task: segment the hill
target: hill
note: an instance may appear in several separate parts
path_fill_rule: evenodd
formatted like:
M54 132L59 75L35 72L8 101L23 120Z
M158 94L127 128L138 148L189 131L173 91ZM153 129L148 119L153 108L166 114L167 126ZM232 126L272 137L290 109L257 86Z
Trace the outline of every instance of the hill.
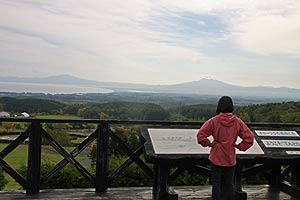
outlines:
M132 92L136 93L140 92L149 93L157 93L180 94L189 95L193 94L200 95L211 95L218 96L225 95L247 97L252 97L283 98L293 100L300 100L300 89L282 87L280 88L259 86L255 87L246 87L228 84L218 80L207 79L203 79L196 81L189 82L171 85L155 85L139 84L127 83L109 82L105 82L90 80L83 79L76 77L68 75L60 75L58 76L52 76L41 78L32 78L10 77L0 77L0 82L11 83L18 83L43 84L54 84L86 87L90 87L110 89L116 92ZM23 91L26 92L33 92L31 91Z

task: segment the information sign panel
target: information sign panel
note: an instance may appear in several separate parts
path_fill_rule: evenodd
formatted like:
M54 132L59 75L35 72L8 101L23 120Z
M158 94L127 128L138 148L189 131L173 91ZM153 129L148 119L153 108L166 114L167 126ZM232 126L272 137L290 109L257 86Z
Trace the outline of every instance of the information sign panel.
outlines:
M300 155L300 151L286 151L287 154L292 155Z
M265 147L270 148L300 148L300 140L261 140L265 146Z
M258 136L275 137L299 137L299 134L295 131L272 131L274 130L270 131L260 130L255 130L255 131L257 135Z
M209 154L211 148L207 147L203 147L197 143L196 134L197 136L198 129L155 129L149 128L148 130L154 150L156 154ZM237 150L236 151L237 154L264 154L261 148L255 140L254 145L245 152ZM237 143L239 143L242 139L238 138ZM208 138L212 141L213 139L212 137Z

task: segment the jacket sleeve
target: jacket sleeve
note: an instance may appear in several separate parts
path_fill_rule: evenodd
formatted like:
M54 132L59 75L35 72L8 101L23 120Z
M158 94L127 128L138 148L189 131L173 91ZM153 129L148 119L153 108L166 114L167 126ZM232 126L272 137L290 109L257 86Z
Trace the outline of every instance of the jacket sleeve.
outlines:
M251 147L253 145L254 137L253 133L251 131L247 126L242 120L240 120L241 130L240 128L239 136L242 140L237 146L237 148L241 151L245 151Z
M213 126L212 121L213 120L209 120L205 122L199 130L197 134L197 138L198 144L200 144L204 147L210 146L211 143L209 139L206 139L211 135L212 135Z

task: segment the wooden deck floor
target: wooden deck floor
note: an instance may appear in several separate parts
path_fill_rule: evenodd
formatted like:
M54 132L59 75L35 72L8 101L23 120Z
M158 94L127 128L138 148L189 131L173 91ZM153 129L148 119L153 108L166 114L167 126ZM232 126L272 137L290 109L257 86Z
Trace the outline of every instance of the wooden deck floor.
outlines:
M65 200L70 199L74 200L85 199L110 200L151 200L152 193L151 188L147 187L133 187L131 188L115 188L109 189L107 193L103 193L97 194L94 189L64 189L46 190L42 190L39 194L33 195L26 195L25 192L20 190L16 191L0 191L0 200L9 199L56 199ZM267 185L260 185L256 186L246 186L242 189L247 192L248 196L248 200L295 200L300 198L294 198L284 193L274 189L269 188ZM184 200L198 199L199 200L211 200L211 186L185 186L183 187L173 187L175 192L179 194L179 199Z

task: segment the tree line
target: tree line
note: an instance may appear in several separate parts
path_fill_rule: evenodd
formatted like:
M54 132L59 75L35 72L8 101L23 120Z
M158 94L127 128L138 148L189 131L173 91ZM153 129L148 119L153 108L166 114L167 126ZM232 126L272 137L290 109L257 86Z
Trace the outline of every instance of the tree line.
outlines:
M216 105L210 104L186 105L168 109L164 108L160 105L152 103L128 102L122 101L118 101L103 103L88 103L84 104L64 103L59 101L46 99L26 98L2 97L0 100L0 111L5 111L14 114L14 113L27 112L32 116L52 114L59 115L73 115L88 119L108 119L131 120L163 120L186 121L203 121L215 115ZM273 103L259 104L244 106L236 106L234 113L247 122L277 122L300 123L300 101L296 102L291 102Z

